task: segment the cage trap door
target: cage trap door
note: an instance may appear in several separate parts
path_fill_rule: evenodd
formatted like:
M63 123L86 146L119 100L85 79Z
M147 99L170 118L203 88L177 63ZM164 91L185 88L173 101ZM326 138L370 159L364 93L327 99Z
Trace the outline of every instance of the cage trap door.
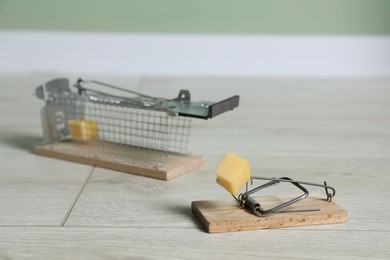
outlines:
M69 129L67 124L68 120L77 119L78 109L75 101L73 101L62 105L58 105L62 102L53 103L49 103L41 109L41 119L44 138L44 142L46 143L58 141L64 141L70 139L70 134Z
M36 90L37 97L44 99L46 104L41 110L41 119L44 138L44 142L47 143L55 141L61 141L68 140L70 135L67 123L69 120L74 119L83 113L82 103L77 102L77 96L71 92L68 79L59 78L48 82L40 86Z

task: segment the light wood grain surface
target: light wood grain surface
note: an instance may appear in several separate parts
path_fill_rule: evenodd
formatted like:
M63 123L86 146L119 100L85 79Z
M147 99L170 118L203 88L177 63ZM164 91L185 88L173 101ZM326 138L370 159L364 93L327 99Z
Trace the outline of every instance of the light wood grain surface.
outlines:
M115 146L108 146L98 142L96 146L92 144L84 145L86 144L79 145L72 143L65 143L60 141L44 145L38 145L34 147L34 153L38 155L84 164L103 168L115 170L127 173L131 173L143 176L164 180L169 180L192 171L200 168L204 166L204 157L188 154L183 155L179 154L167 153L166 161L157 166L150 162L138 165L131 160L137 154L137 150L131 147L125 146L121 148L120 152L125 153L125 157L131 159L126 161L111 158L107 158L107 154L101 156L101 152L118 153L118 148Z
M316 225L345 223L348 219L347 212L334 202L329 203L323 194L315 193L311 193L308 197L287 207L282 213L276 214L265 214L260 217L253 214L248 209L242 208L235 200L229 199L194 201L192 203L192 211L202 225L209 233L232 232L252 230L280 228L304 226L312 226ZM291 194L284 196L279 194L272 196L264 196L252 197L265 210L274 207L294 198L301 194ZM276 191L272 190L273 194Z
M189 147L191 153L205 156L206 164L203 168L169 181L164 181L38 156L32 153L33 147L41 142L41 128L39 109L44 103L32 96L35 87L57 75L1 75L0 80L0 259L29 258L89 258L224 259L250 258L323 259L390 259L390 225L390 79L280 79L248 78L156 78L96 76L90 78L133 88L144 93L170 98L176 96L180 89L189 89L194 100L219 100L238 93L241 97L240 108L208 121L193 119ZM191 213L191 201L230 198L229 194L215 183L214 169L225 151L232 151L250 160L253 175L287 177L316 182L325 180L338 190L334 201L348 212L348 223L341 224L216 234L207 234Z

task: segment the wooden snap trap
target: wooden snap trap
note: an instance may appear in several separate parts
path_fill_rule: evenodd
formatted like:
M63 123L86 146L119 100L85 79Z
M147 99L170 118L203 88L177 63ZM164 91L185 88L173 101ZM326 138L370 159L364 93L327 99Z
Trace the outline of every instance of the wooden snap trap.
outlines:
M336 193L335 189L324 182L324 184L320 184L302 181L293 180L287 177L278 178L268 177L260 177L250 176L250 169L248 161L232 153L226 153L222 159L216 170L217 179L217 183L224 187L233 196L235 200L218 200L196 201L192 202L192 210L194 214L200 221L205 228L209 233L274 228L339 223L347 221L347 212L332 201ZM280 183L290 183L299 189L303 193L293 197L269 196L253 197L255 193ZM309 191L303 186L307 185L325 188L326 198L321 198L322 196L318 194L309 197ZM248 188L249 184L253 185L254 180L268 181L267 182L251 189ZM239 192L245 184L245 191L239 194Z

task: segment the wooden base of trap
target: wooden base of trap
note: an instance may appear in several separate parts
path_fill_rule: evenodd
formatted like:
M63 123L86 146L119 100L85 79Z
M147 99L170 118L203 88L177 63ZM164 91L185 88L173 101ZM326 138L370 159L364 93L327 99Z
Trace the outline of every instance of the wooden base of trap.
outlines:
M82 146L69 144L55 143L44 145L39 145L35 147L35 154L65 160L105 168L148 177L164 180L168 180L184 174L201 167L204 165L204 161L203 157L199 156L186 155L168 154L165 162L160 166L150 166L115 160L102 156L90 149L83 150ZM67 149L63 149L63 145L67 145ZM73 150L68 148L74 146ZM111 147L108 149L115 149L115 147Z
M346 222L348 217L346 211L333 202L330 203L325 200L323 195L315 194L285 209L286 210L313 209L321 209L318 211L296 212L277 213L268 215L263 217L259 217L248 211L240 208L236 201L233 199L198 201L192 202L192 212L194 214L209 233L226 232L250 230L289 227L304 226L340 223ZM271 197L256 197L264 209L271 207L276 203L286 201L281 198Z

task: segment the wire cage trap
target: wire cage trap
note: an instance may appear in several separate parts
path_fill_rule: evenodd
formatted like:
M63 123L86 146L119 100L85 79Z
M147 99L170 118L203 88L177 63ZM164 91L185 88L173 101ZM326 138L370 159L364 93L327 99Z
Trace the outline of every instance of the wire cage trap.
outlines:
M34 149L37 154L118 170L161 179L169 179L199 167L204 163L202 157L189 155L188 146L192 118L209 119L237 107L239 103L239 96L234 96L217 103L209 102L191 102L190 97L190 92L186 90L181 90L176 98L169 99L154 97L97 81L84 81L80 79L73 85L77 91L71 91L69 79L59 78L50 81L36 88L36 96L46 102L41 112L44 141L44 145L39 145ZM96 90L96 86L104 87L125 93L127 95L114 95L104 91Z

